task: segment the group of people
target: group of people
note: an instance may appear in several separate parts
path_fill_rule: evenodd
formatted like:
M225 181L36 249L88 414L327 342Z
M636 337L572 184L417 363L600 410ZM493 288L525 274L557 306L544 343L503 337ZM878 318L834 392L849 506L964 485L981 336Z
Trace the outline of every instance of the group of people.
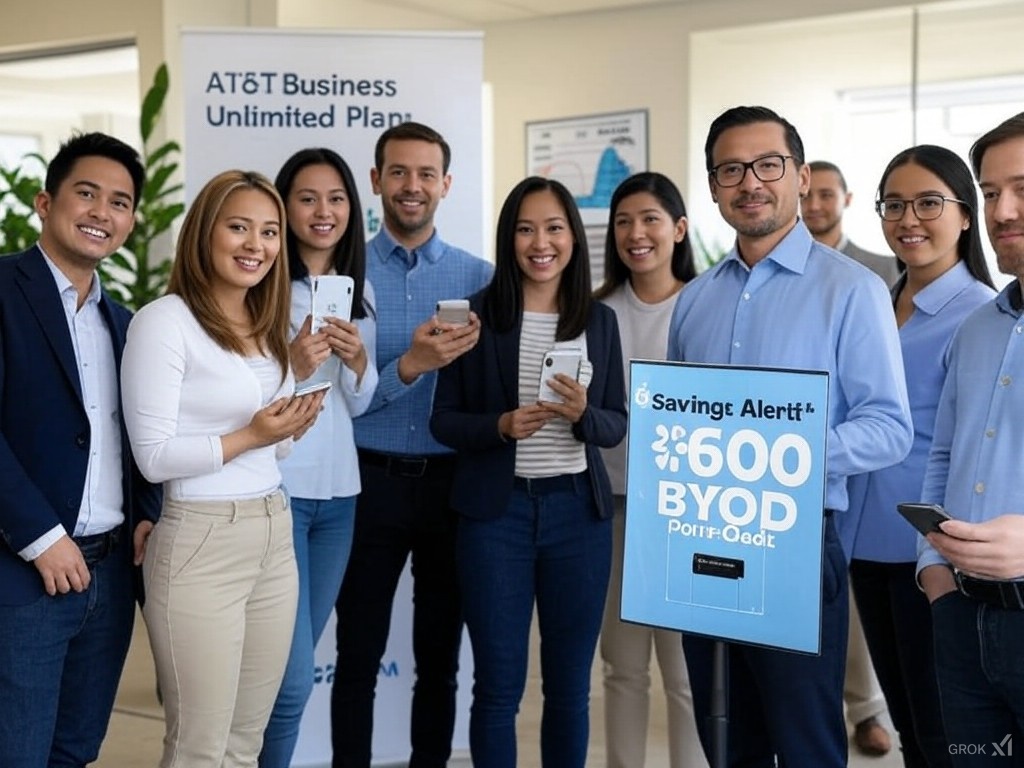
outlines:
M585 768L589 732L590 671L599 646L604 667L609 768L641 768L645 759L651 649L655 649L668 698L671 768L699 767L710 747L711 639L625 624L618 619L625 510L626 372L631 358L828 370L830 374L820 656L731 644L729 765L845 766L848 755L843 699L851 584L870 654L908 766L970 765L1021 730L1024 710L1019 644L1024 638L1024 519L1014 471L1024 439L1013 416L1024 341L1024 113L979 138L970 155L999 269L1017 279L996 297L981 249L981 219L971 171L952 151L926 144L894 156L878 183L877 208L894 260L869 264L884 280L834 249L848 247L833 213L849 201L837 167L806 161L798 130L769 108L737 106L715 119L704 146L711 195L737 236L733 249L705 275L696 275L683 197L667 176L649 171L625 179L611 197L602 286L592 291L586 234L573 195L558 181L530 176L510 190L497 219L494 266L441 240L433 216L452 184L450 147L434 129L411 121L388 129L377 141L370 181L383 206L383 228L367 243L352 169L329 148L299 150L271 180L258 172L227 170L207 182L185 214L166 295L131 316L104 293L95 266L124 244L145 173L134 149L102 133L74 136L54 156L35 206L43 226L36 246L0 261L0 740L0 766L85 766L98 757L131 634L135 599L141 600L165 712L164 766L289 766L313 680L313 649L335 609L338 657L331 697L333 766L366 768L371 762L374 693L400 574L412 558L414 675L410 768L440 768L451 757L460 638L468 627L475 665L469 746L477 768L515 768L517 711L525 689L531 623L537 615L544 697L539 749L545 767ZM312 282L333 274L352 278L352 315L312 324ZM921 540L895 512L896 502L919 499L945 505L954 519ZM438 301L469 297L468 321L449 323L434 313ZM560 350L578 357L577 375L546 375L543 361Z

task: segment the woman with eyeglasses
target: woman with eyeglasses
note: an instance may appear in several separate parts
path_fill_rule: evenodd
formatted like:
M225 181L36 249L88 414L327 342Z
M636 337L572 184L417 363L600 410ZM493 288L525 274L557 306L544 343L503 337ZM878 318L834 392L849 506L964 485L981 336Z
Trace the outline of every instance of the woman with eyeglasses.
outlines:
M946 373L945 356L955 331L968 314L995 295L982 250L975 189L969 169L954 152L936 145L921 145L902 151L891 160L881 177L876 205L884 236L906 271L891 289L904 361L915 436L910 454L902 463L849 480L850 505L842 533L854 540L850 576L870 653L895 727L900 736L904 765L910 768L952 765L942 725L932 647L931 608L916 582L917 533L895 510L897 502L919 500L932 437L937 406Z

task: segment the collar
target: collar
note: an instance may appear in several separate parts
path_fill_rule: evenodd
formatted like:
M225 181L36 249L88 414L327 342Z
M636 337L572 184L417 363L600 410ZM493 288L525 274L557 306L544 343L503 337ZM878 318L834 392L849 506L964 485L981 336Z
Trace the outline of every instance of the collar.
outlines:
M970 273L966 265L961 259L952 268L919 291L913 298L914 307L933 317L937 314L960 293L974 282L974 278ZM898 288L902 288L906 281L905 272L893 290L895 296Z
M804 274L809 254L816 243L803 221L798 219L793 227L777 245L766 256L762 261L770 261L782 268L797 274ZM746 265L739 253L737 244L734 244L724 262L734 261L745 270L749 272L751 268Z
M1024 310L1024 295L1022 295L1022 285L1021 280L1015 279L1004 288L998 295L995 300L998 308L1002 311L1014 317L1019 318Z
M408 257L410 250L398 242L384 225L371 242L372 248L381 262L386 262L393 257L399 258L408 264L412 261ZM428 240L410 251L432 263L439 261L445 249L445 245L439 237L435 228Z
M77 291L69 279L52 260L46 253L40 243L36 244L43 256L44 261L52 274L59 293L62 297L69 290L75 293L75 299L77 305ZM94 272L90 287L89 292L83 304L92 303L99 303L101 296L101 290L100 279L98 273Z

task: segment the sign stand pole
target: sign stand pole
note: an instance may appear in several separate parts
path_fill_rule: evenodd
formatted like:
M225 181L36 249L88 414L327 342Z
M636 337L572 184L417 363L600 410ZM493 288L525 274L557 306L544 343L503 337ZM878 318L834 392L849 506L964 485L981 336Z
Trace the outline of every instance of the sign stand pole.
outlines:
M712 677L709 723L711 754L711 768L727 768L728 762L727 736L728 732L728 646L723 640L715 640L713 648Z

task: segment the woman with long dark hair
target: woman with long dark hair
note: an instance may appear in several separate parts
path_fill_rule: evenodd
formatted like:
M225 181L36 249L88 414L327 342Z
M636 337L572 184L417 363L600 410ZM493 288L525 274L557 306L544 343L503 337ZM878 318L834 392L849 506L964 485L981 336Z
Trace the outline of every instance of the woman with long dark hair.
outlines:
M844 540L853 541L850 577L869 650L894 726L899 733L904 764L909 768L947 766L952 764L942 725L935 671L929 603L916 584L917 533L895 512L896 503L920 499L938 402L946 374L946 354L956 330L968 314L995 295L982 249L975 187L968 166L952 151L935 145L921 145L901 151L888 164L879 183L876 203L884 236L905 270L892 289L914 428L914 440L909 456L897 465L849 479L850 509L840 520Z
M526 681L530 626L535 606L539 622L544 699L541 732L542 764L548 768L584 768L589 730L589 681L610 569L612 500L610 485L598 448L616 445L625 435L626 419L620 344L613 311L592 300L585 232L572 195L558 182L533 176L516 185L504 202L497 226L495 275L489 286L471 298L471 307L483 320L478 345L440 371L430 428L438 440L457 450L452 505L459 513L457 563L465 617L473 647L475 680L470 725L471 757L476 768L513 768L516 764L516 716ZM567 373L545 374L543 361L561 356L580 361ZM541 400L542 383L553 392Z

